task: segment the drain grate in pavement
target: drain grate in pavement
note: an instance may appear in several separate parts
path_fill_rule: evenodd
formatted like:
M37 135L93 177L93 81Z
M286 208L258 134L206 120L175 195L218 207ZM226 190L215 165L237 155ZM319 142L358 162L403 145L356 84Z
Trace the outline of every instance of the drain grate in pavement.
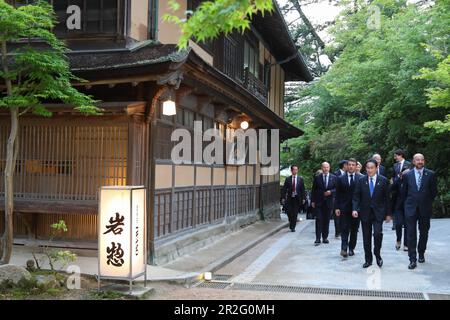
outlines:
M230 286L231 283L227 282L213 281L203 281L195 286L195 287L200 288L220 289L225 289Z
M371 297L386 298L405 299L424 300L425 298L422 293L414 292L385 291L377 290L366 290L350 289L328 288L306 287L291 286L275 285L253 284L236 283L230 288L234 290L248 290L267 291L276 292L299 293L314 294L335 295L350 296Z
M226 281L232 278L234 276L230 275L218 274L213 274L213 280L216 281Z
M368 297L398 299L425 300L424 294L419 292L408 292L392 291L370 290L347 289L331 288L305 287L296 286L272 285L245 283L234 283L223 281L216 281L200 282L196 287L203 288L212 288L219 289L238 290L261 291L271 292L292 293L315 294L345 296Z

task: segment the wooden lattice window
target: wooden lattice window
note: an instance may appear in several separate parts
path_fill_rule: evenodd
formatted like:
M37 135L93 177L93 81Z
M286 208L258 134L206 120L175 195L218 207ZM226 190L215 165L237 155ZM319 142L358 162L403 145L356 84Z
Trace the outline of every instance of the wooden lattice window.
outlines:
M19 151L15 174L15 197L19 199L66 200L97 200L98 187L106 185L126 185L127 169L128 126L118 124L110 125L102 124L82 125L70 124L60 125L50 124L46 121L37 121L33 123L23 123L20 128L19 141ZM6 156L6 141L9 131L9 126L1 124L0 129L0 177L3 177L4 163ZM3 184L0 184L0 198L4 193Z
M120 31L124 17L124 10L125 4L124 0L46 0L52 4L57 18L57 24L55 27L55 32L60 35L76 35L80 34L103 35L117 35ZM67 20L74 12L67 13L69 6L77 6L80 10L80 20L81 24L79 29L75 29L69 30L67 26ZM37 0L10 0L7 2L17 7L33 3Z

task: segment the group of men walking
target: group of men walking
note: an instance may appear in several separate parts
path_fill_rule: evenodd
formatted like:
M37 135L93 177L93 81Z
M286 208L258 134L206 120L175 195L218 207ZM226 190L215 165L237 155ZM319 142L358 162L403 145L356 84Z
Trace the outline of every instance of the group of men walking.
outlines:
M382 268L383 262L381 252L383 237L383 222L389 222L394 216L394 224L397 237L396 250L400 250L403 232L404 250L408 252L410 262L408 269L416 269L417 262L424 263L432 210L432 203L437 194L437 185L436 176L434 172L424 167L426 158L420 153L414 154L412 163L405 159L405 154L403 150L397 150L394 155L396 162L393 167L391 180L386 177L386 170L381 164L381 156L376 154L362 165L354 158L341 161L338 169L335 173L331 173L330 164L326 162L322 163L321 170L314 176L311 193L311 206L314 210L316 239L314 245L328 244L330 218L334 217L336 236L341 238L341 256L345 258L355 255L359 225L361 224L365 257L363 269L372 265L374 256L378 266ZM303 177L298 175L298 166L292 164L291 169L292 175L285 180L282 192L282 199L285 203L290 225L290 230L294 233L297 220L297 214L307 200ZM417 225L419 230L419 240L417 245ZM360 172L362 167L364 174Z

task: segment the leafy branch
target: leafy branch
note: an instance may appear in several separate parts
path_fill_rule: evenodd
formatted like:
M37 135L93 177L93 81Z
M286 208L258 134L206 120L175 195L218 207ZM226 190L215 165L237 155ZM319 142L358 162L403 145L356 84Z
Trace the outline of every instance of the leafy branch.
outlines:
M180 50L187 48L189 44L189 40L193 38L197 41L202 42L215 38L222 33L227 34L236 29L243 32L250 27L252 17L256 14L270 12L274 9L272 0L219 0L202 2L194 12L189 10L181 17L175 14L182 8L176 0L169 0L169 6L173 14L165 14L162 20L177 24L181 30L181 35L179 39L178 46Z

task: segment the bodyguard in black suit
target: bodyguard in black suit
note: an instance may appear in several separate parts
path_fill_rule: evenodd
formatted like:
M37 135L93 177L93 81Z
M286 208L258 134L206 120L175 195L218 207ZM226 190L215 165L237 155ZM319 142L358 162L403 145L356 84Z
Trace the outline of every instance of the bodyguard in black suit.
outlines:
M428 169L424 168L425 162L425 157L421 154L416 154L413 158L414 169L410 170L407 174L403 176L402 195L405 216L407 224L408 236L408 253L410 261L409 269L416 269L417 250L419 254L419 263L425 263L425 253L428 237L428 233L430 226L430 221L432 213L432 204L437 194L437 181L435 173ZM417 225L418 223L420 233L418 247L417 246Z
M282 191L282 200L286 205L287 213L289 221L289 226L291 231L294 232L296 226L298 213L301 207L305 204L306 200L306 191L304 185L304 181L302 177L297 175L298 171L298 167L295 165L291 165L291 171L292 175L286 179Z
M316 176L313 181L311 196L312 206L315 210L316 221L315 225L316 229L316 238L315 245L319 245L322 237L323 243L328 243L329 225L330 220L334 206L334 202L336 187L336 183L337 177L330 173L330 167L329 163L325 162L322 165L322 173Z
M382 238L383 240L382 225L384 220L390 220L389 182L387 178L377 174L377 169L378 163L373 159L366 161L365 167L367 174L360 178L356 184L353 196L353 217L360 217L362 226L365 257L365 262L362 268L366 268L371 265L373 260L372 251L372 230L374 241L374 254L376 258L377 265L380 267L384 264L381 256Z
M347 173L337 178L335 206L335 214L340 218L341 236L341 254L345 259L348 255L353 256L357 241L357 236L359 227L360 219L352 216L352 208L353 194L356 183L363 175L356 172L357 160L350 158L347 164ZM350 241L348 240L350 235Z

